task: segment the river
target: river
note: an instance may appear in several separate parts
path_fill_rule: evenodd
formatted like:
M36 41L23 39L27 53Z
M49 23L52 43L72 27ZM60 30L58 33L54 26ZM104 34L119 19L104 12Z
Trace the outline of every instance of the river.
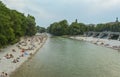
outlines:
M83 41L74 40L65 38L58 37L54 37L52 38L48 38L48 39L45 44L30 60L26 62L15 72L10 76L12 77L120 77L120 52L119 52L115 50L99 46Z

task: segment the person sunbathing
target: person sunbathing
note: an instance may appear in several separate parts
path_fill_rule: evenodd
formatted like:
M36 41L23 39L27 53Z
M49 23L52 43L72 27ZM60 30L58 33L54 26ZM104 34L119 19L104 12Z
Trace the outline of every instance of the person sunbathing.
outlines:
M9 77L10 76L6 73L5 72L5 77Z
M0 77L5 77L4 74L6 73L2 72L0 75Z
M16 63L20 61L17 59L15 59L11 62Z
M6 54L4 57L7 59L8 59L15 57L11 54Z
M7 53L4 57L7 59L10 59L9 53L8 55Z
M16 52L16 50L14 49L11 50L14 52Z
M10 53L10 58L14 58L15 57L11 54Z

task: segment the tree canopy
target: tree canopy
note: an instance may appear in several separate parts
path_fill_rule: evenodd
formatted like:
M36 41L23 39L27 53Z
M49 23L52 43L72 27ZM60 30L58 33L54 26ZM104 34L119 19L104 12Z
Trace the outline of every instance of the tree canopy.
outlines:
M48 30L48 32L54 35L60 36L63 35L82 35L85 33L83 32L93 31L100 32L107 31L116 32L120 32L120 22L115 22L102 24L98 24L94 25L96 24L91 24L87 25L83 23L78 23L77 20L74 22L73 22L69 25L67 22L67 20L63 20L59 22L55 22L50 25L47 30Z
M48 28L48 32L49 32L54 35L60 35L58 36L62 35L66 35L68 32L68 24L67 20L63 20L59 22L55 22L49 26L51 27Z
M87 30L85 24L81 23L77 23L76 21L69 25L67 21L68 20L63 20L59 22L55 22L50 25L47 30L48 30L48 32L54 35L60 36L63 35L76 35L83 34L83 32Z
M38 33L42 33L46 32L46 29L43 27L37 26L37 31Z
M37 32L36 27L35 19L34 17L30 15L26 16L22 13L19 12L15 10L12 10L6 7L2 2L1 0L0 2L0 48L8 44L12 44L18 41L20 37L25 36L31 36L35 34Z

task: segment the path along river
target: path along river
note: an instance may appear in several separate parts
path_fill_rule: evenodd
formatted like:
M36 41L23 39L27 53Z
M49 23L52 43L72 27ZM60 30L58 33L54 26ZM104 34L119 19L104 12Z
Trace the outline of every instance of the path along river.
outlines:
M21 66L18 70L11 75L11 77L120 77L120 52L118 51L103 47L99 46L83 41L79 41L65 38L58 37L54 37L52 38L48 38L48 39L45 44L32 58Z

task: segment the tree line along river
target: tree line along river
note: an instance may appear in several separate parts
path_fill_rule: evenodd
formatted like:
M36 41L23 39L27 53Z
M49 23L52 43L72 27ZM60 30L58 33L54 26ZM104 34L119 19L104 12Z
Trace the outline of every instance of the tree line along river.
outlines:
M99 46L83 41L79 41L65 38L57 37L51 37L53 38L48 38L48 39L45 44L30 60L25 63L15 72L10 76L12 77L120 77L120 52L118 51L103 47Z

